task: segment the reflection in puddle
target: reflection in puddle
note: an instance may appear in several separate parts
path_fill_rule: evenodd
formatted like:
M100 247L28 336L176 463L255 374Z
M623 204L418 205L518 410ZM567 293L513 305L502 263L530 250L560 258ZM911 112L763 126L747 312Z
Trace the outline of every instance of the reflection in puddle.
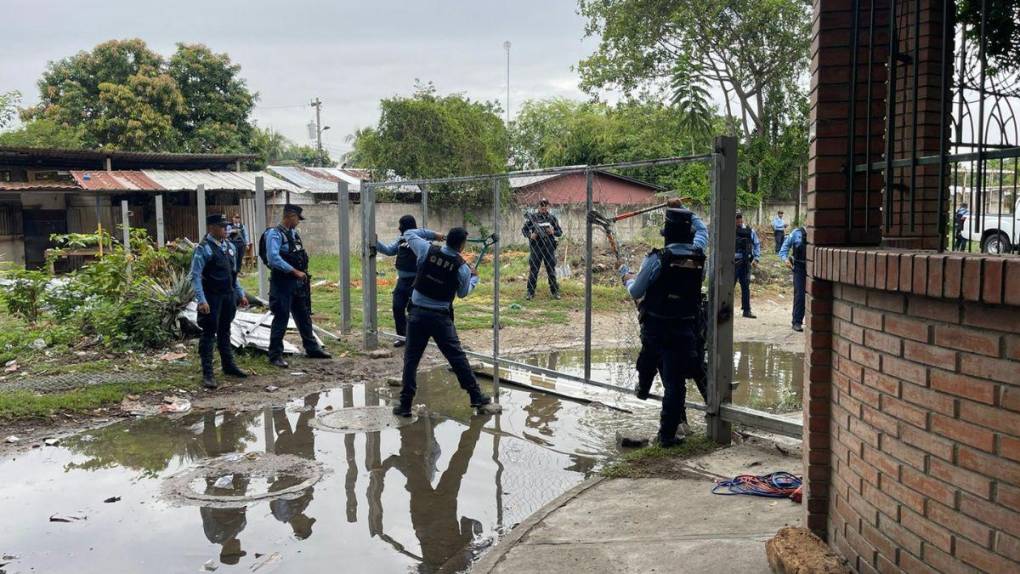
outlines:
M319 431L311 423L317 416L345 408L383 405L390 390L356 385L314 394L281 406L248 412L197 412L174 419L155 417L115 424L64 439L59 447L41 448L0 462L4 485L0 493L0 532L4 532L2 552L20 557L4 568L9 572L195 572L211 559L223 571L249 571L259 558L280 553L277 572L455 572L468 566L475 553L555 497L592 474L603 460L615 453L616 432L653 433L656 426L658 404L633 401L631 414L506 387L501 392L502 415L474 417L464 393L444 369L422 375L417 400L436 412L404 426L359 433ZM285 471L217 472L188 483L196 493L235 497L287 492L284 497L238 504L176 504L161 495L166 480L203 462L234 453L265 453L315 461L326 473L310 487L301 487L302 477ZM779 405L785 392L795 398L802 372L791 355L740 350L737 399ZM70 523L48 523L48 515L82 511L89 519ZM559 368L574 368L574 354L555 356ZM602 369L624 373L628 367L608 363ZM104 504L109 497L121 497L120 502Z
M734 382L739 385L733 390L733 404L774 412L787 412L800 410L801 404L803 373L803 355L782 350L770 344L751 342L735 342L734 347ZM637 380L633 364L637 350L593 350L592 378L632 390ZM584 374L584 354L579 351L559 351L529 357L525 359L528 363L580 376ZM701 395L690 381L687 396L689 400L702 401ZM652 392L661 393L661 385L657 378Z

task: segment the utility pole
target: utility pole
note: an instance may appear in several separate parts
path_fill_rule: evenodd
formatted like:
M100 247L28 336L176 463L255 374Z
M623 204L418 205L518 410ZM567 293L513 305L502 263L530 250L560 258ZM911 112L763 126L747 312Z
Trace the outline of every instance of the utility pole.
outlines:
M511 41L505 41L503 45L506 52L506 120L507 142L507 164L509 169L512 159L512 139L510 131L510 57Z
M321 123L321 108L322 102L317 96L311 103L310 105L316 109L316 135L317 155L317 159L316 163L318 167L323 167L323 158L322 135L323 129Z

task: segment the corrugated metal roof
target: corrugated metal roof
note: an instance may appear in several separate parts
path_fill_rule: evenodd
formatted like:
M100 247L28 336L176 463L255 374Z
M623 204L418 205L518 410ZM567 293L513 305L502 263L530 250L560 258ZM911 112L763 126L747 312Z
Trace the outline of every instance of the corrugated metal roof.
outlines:
M264 179L264 189L268 191L289 191L295 193L303 193L303 189L276 177L266 172L258 171L236 172L224 172L204 170L189 171L177 170L141 170L145 175L163 189L172 191L185 190L193 190L201 183L207 191L255 191L255 178L261 175Z
M513 177L509 178L509 183L511 188L514 189L522 188L526 187L561 176L563 174L549 174L545 175Z
M0 191L39 191L58 190L62 191L67 190L76 190L80 189L76 183L64 182L0 182Z
M315 174L325 177L334 182L333 187L335 191L335 181L347 181L349 192L360 192L360 186L361 180L366 178L367 173L362 170L352 173L344 168L322 167L307 167L306 170Z
M88 171L79 171L75 170L70 173L80 187L87 190L133 190L150 191L163 189L157 183L140 171L104 171L100 170Z
M328 179L323 175L313 172L314 168L304 168L297 166L268 166L269 170L295 186L317 193L337 193L337 186L335 182Z

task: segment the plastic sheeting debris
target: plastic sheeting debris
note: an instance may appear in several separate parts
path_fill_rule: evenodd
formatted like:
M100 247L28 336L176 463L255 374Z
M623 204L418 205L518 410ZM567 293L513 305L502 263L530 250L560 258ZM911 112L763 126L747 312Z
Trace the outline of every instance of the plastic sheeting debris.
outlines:
M268 352L271 326L274 315L270 312L257 313L238 311L231 326L231 345L236 348L252 347ZM197 316L197 303L193 302L179 315L179 318L190 323L193 328L198 329ZM299 354L299 349L285 339L283 343L283 352L287 354ZM288 333L297 331L296 325L292 317L288 323ZM314 336L321 346L318 335Z

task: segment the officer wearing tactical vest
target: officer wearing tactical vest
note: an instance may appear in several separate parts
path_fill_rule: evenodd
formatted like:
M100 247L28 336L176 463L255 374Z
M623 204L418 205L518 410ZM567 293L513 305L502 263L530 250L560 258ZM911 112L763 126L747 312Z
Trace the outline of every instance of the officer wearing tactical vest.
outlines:
M559 287L556 275L556 260L557 238L561 237L563 233L557 218L549 212L550 202L543 197L539 202L537 210L533 213L527 214L521 232L529 241L529 272L527 284L527 300L533 299L537 285L538 275L541 265L545 265L551 295L555 299L560 299Z
M309 260L296 226L303 220L301 206L286 204L281 222L277 227L267 229L263 234L259 251L263 261L271 270L270 285L270 309L273 314L269 347L269 360L272 365L282 368L290 366L283 359L283 338L292 315L296 324L306 353L309 358L326 359L332 356L319 345L313 331L311 316L311 296L309 278L307 274Z
M231 221L227 228L227 231L230 242L234 245L236 253L236 264L239 273L242 268L243 261L246 250L252 243L247 228L241 221L240 213L234 212L231 217Z
M450 230L446 237L446 245L441 247L430 244L429 238L436 235L428 230L410 229L402 236L417 258L417 273L414 281L408 320L400 400L393 410L394 414L405 417L411 416L412 401L416 393L416 369L431 338L452 367L462 389L468 393L472 407L479 408L489 404L492 399L481 391L460 343L454 322L453 302L456 297L466 297L477 286L479 279L476 271L467 264L460 254L467 241L467 230L458 227Z
M806 271L806 263L807 241L806 232L803 227L798 227L792 231L783 244L779 255L780 259L786 261L792 270L794 293L792 324L793 330L801 332L805 313Z
M223 374L244 378L248 376L235 363L230 340L231 325L236 313L237 305L247 306L248 302L244 292L237 282L236 256L233 245L227 240L227 219L222 213L207 216L207 236L195 247L191 267L191 279L198 305L198 323L202 330L199 346L204 387L217 388L213 373L213 356L214 344L219 348Z
M741 301L743 317L753 319L757 317L751 312L750 295L750 274L752 266L757 266L757 260L761 255L761 244L756 232L750 227L744 226L742 214L738 212L736 218L735 280L741 285Z
M396 334L402 337L406 337L406 314L413 290L415 279L417 275L417 257L411 249L403 236L408 230L417 229L416 220L412 215L404 215L399 220L398 229L401 235L394 242L388 245L382 243L377 240L377 251L388 256L396 256L395 265L398 279L392 293L392 309L395 326ZM437 240L441 241L445 239L443 235L424 229L422 234L429 241ZM394 343L394 347L403 347L406 340L399 340Z
M656 369L661 376L664 392L657 442L664 447L677 445L685 438L677 433L682 423L684 433L689 432L685 413L686 378L696 378L701 373L701 357L696 330L701 307L701 288L705 264L704 249L708 241L707 228L701 220L689 210L671 207L666 209L663 249L655 249L645 258L638 273L634 275L624 266L620 271L630 294L639 304L642 346L638 359L639 384L635 391L639 398L647 398Z

